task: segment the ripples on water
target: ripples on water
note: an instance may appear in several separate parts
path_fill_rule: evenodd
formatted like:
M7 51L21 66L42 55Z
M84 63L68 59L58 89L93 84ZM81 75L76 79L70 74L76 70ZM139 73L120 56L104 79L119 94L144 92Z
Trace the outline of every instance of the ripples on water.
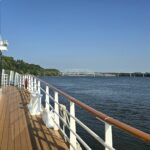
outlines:
M121 78L113 77L104 77L106 78L99 77L93 78L95 77L43 77L44 80L64 91L70 94L81 101L100 111L101 111L113 117L131 125L146 132L150 133L150 78L127 78L119 77ZM146 144L135 138L126 134L123 132L115 128L113 128L114 147L119 150L150 150L150 145ZM97 133L104 138L104 125L98 121L89 114L77 107L76 112L77 116ZM85 131L79 127L78 131L83 138L87 140L92 149L97 150L101 148L91 137L87 135ZM93 127L94 124L94 129Z

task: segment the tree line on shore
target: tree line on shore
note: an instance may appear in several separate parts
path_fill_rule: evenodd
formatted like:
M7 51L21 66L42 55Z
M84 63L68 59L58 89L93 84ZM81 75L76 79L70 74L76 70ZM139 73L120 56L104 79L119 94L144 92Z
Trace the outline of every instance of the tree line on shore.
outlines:
M57 69L50 69L44 68L39 65L34 64L30 64L26 62L25 62L22 60L16 60L12 57L4 56L2 56L2 64L1 63L0 64L0 69L2 65L2 69L3 68L7 70L12 70L22 74L32 74L38 76L60 76L63 74ZM129 73L104 73L96 72L95 75L98 76L102 74L105 75L111 75L123 77L131 76L134 77L134 76L137 77L150 77L150 73L148 72L143 73L139 72Z
M55 69L47 69L46 67L46 69L42 67L39 65L34 64L30 64L26 62L25 62L22 60L16 60L12 57L4 56L2 58L2 68L6 69L7 70L12 70L22 74L32 74L38 76L59 76L61 74L59 70Z

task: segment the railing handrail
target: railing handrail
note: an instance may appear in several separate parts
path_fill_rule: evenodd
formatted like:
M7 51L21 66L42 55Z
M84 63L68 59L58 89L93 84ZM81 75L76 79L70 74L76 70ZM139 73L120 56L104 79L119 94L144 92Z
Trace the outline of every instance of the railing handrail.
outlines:
M107 143L106 145L105 141L94 132L81 121L77 118L72 116L69 112L68 110L65 110L67 114L71 117L82 127L92 136L100 143L104 146L110 149L110 150L114 150L114 148L111 148ZM48 94L49 98L60 107L61 104L60 104L57 102L55 100L52 96ZM41 89L46 95L46 91L42 88ZM84 146L85 147L88 147L84 145L86 144L83 144L83 142L81 142L81 139L79 140ZM52 107L49 103L50 108L52 108ZM61 120L63 119L61 118L60 118ZM54 109L53 111L55 112ZM56 114L58 115L57 112ZM68 129L70 129L69 127Z
M57 92L62 96L63 96L68 100L74 103L83 109L90 113L98 119L99 119L118 128L136 137L149 143L150 143L150 134L146 133L127 124L122 122L107 115L106 114L96 110L96 109L93 108L82 102L66 93L60 90L46 82L40 79L35 76L33 77L35 77L42 82L48 86L49 86L50 89Z

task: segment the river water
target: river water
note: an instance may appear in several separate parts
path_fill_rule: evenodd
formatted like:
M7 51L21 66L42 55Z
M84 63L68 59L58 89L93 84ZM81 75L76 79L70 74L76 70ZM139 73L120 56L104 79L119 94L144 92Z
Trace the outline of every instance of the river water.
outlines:
M62 90L68 93L81 101L102 112L108 114L108 115L133 126L150 134L150 78L142 78L116 77L58 77L42 77L42 79ZM113 127L113 139L114 147L119 150L150 150L150 145L135 138L125 133L120 130ZM92 116L81 109L77 107L76 112L77 117L102 137L104 137L104 124L97 120ZM86 142L90 145L93 150L104 149L95 140L84 131L81 127L77 126L77 131Z

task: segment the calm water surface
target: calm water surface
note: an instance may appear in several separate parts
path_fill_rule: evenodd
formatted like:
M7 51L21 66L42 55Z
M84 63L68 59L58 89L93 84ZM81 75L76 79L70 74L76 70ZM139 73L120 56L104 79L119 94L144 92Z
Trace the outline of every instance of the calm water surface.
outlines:
M91 77L43 77L41 78L60 89L68 93L83 102L98 110L103 112L113 117L131 125L148 133L150 133L150 78L127 78L107 77L101 78L103 77L95 77L97 78ZM126 134L120 130L113 127L113 133L114 147L119 150L150 150L150 145L146 144L135 138L131 136ZM76 115L85 123L97 133L104 138L104 124L97 120L89 114L79 108L76 108ZM98 143L95 142L92 137L88 135L82 128L78 127L78 131L83 139L87 141L92 148L92 149L97 150L100 148Z

